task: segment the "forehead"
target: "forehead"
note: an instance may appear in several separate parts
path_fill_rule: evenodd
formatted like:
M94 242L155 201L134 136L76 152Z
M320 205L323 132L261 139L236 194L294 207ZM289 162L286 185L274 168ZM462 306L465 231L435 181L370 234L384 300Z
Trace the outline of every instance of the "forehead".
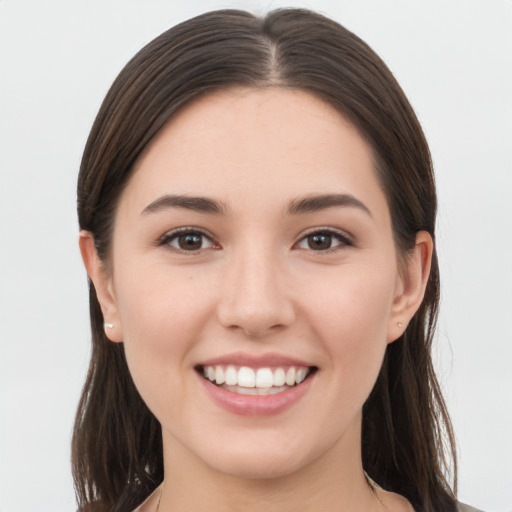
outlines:
M244 205L249 198L265 198L273 203L290 200L308 193L351 193L363 200L385 200L375 175L372 150L353 125L331 106L307 92L274 87L259 89L235 89L217 92L200 98L183 108L164 128L151 143L137 162L127 193L138 192L131 200L139 207L163 193L206 195Z

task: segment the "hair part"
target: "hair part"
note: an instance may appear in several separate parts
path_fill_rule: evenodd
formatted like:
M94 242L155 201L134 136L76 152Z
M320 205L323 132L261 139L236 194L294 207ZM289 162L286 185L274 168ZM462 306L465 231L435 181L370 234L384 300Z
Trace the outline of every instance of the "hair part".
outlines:
M183 106L205 94L231 87L284 87L306 91L326 101L355 125L374 151L376 173L388 201L398 254L405 255L414 247L417 232L424 229L435 239L436 196L431 157L422 129L407 99L388 68L366 43L337 23L321 15L303 9L281 9L260 18L243 11L225 10L206 13L173 27L148 44L124 68L114 82L99 111L86 144L78 180L78 214L80 228L92 232L99 257L107 266L117 205L137 161L150 142ZM388 346L379 378L363 409L362 453L363 465L368 474L383 487L406 497L417 511L456 511L455 496L447 476L451 468L456 473L454 436L430 356L439 302L439 271L435 252L423 303L400 339ZM93 285L89 282L92 337L91 363L76 416L72 447L73 474L80 511L125 511L141 503L163 478L161 427L138 394L126 364L123 345L110 342L104 334L102 315Z

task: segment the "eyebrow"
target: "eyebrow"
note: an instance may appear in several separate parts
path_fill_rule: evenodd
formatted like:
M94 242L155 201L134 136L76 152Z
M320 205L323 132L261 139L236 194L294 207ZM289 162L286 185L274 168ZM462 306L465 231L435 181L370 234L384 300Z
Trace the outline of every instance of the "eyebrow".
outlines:
M164 195L151 203L142 210L141 215L157 212L171 208L182 208L202 213L220 215L225 216L229 210L225 204L209 198L183 195ZM289 204L287 211L288 215L294 215L306 213L311 213L334 207L351 207L359 209L366 213L372 218L371 212L368 207L358 199L350 194L321 194L319 195L312 195L302 198L294 200Z
M150 203L141 213L142 215L152 213L171 208L182 208L202 213L221 215L227 215L227 208L224 204L208 198L182 195L165 195Z
M288 213L291 215L305 213L310 213L319 211L333 207L353 207L361 210L372 217L371 211L369 209L365 204L351 194L324 194L322 195L313 195L292 201L288 208Z

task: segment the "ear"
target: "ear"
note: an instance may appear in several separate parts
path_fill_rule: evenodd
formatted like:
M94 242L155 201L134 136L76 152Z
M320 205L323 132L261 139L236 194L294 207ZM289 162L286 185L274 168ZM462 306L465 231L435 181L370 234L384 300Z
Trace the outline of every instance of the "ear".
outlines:
M102 311L105 324L104 325L106 335L112 342L121 342L123 338L121 325L113 290L113 285L111 275L105 268L97 253L93 236L89 231L81 230L79 237L79 245L83 261L87 271L88 275L94 286L99 303Z
M387 338L388 344L399 338L405 330L408 324L422 303L430 272L433 249L433 243L432 238L428 232L424 231L419 231L416 236L415 248L405 256L405 265L398 277L396 286L394 299L389 320Z

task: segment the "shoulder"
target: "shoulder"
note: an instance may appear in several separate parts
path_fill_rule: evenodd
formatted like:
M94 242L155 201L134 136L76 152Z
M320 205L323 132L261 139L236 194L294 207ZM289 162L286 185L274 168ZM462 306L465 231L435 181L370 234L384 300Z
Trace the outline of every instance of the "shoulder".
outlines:
M458 502L458 512L483 512L481 510L465 504Z

